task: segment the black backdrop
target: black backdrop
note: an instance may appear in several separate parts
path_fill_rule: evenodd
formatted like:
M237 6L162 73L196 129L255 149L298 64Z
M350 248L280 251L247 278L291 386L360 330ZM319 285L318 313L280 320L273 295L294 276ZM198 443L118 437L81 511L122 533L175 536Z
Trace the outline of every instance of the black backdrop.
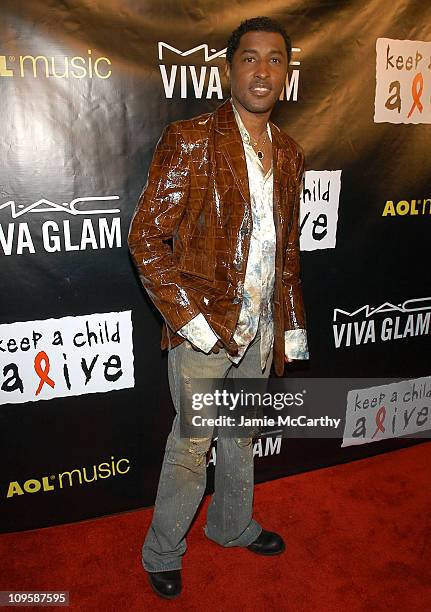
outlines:
M161 319L140 286L127 250L127 230L158 138L167 122L213 110L228 94L222 68L227 36L242 19L257 15L255 2L130 0L6 1L0 7L0 84L2 113L0 183L1 326L0 330L1 530L6 532L63 523L153 504L165 440L174 414L167 385L166 356L159 351ZM323 377L386 377L416 378L428 375L430 280L427 262L430 212L429 159L431 15L426 3L413 0L324 2L318 0L281 2L270 0L261 10L284 23L295 47L289 81L272 119L305 148L307 173L302 208L302 273L311 361L286 367L286 376ZM271 449L265 440L256 461L256 481L260 481L398 448L415 442L400 438L342 448L340 440L285 440ZM371 322L376 335L368 340L345 342L349 328L353 336ZM86 328L100 332L107 325L109 339L90 348ZM409 316L423 318L413 320L414 331L402 334ZM380 333L386 316L390 332L385 340ZM317 193L319 187L330 190L328 198ZM212 464L207 489L212 490ZM34 333L42 335L35 347Z

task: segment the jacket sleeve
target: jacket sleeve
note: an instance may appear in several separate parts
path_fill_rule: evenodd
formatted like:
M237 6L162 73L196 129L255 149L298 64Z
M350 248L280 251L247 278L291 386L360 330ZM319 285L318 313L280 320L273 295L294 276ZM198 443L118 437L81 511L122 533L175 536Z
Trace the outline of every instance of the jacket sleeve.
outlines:
M128 246L142 283L152 301L164 318L168 326L175 332L201 312L198 307L181 283L176 261L170 245L165 242L174 236L184 214L190 187L190 164L187 146L176 124L170 124L165 129L156 147L145 186L139 198L130 226L128 238Z
M289 358L300 359L309 359L307 342L305 313L303 303L300 273L300 245L299 241L300 231L300 200L305 164L303 149L298 146L296 162L296 189L293 206L292 221L289 233L285 256L282 280L284 309L285 349L285 353Z

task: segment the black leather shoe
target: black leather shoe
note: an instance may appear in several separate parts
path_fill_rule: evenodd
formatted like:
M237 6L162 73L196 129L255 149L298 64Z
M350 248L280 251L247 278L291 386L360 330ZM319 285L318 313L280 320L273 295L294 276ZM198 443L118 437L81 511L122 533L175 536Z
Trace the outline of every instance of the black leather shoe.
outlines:
M254 542L247 547L247 549L258 554L270 556L271 555L277 555L282 553L285 549L285 544L281 536L276 533L264 530L263 529L261 533L258 537Z
M155 592L160 596L167 599L172 599L180 595L182 589L181 574L181 570L169 570L171 571L153 572L147 572L148 577L150 584Z

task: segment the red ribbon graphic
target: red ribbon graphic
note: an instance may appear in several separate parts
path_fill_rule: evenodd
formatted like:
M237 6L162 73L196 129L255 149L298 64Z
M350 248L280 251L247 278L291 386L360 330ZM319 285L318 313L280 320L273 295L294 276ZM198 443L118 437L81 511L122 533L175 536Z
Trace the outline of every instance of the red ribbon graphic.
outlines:
M372 437L373 439L380 430L383 434L385 432L385 428L383 424L385 419L386 414L386 410L384 406L381 406L377 412L375 417L377 428Z
M48 355L44 351L40 351L36 356L34 362L34 368L36 372L40 379L39 385L36 391L36 396L39 394L42 388L45 383L54 388L56 383L48 376L50 369L50 364ZM44 362L43 368L42 366L42 362Z
M408 114L409 119L415 108L418 108L421 114L423 110L423 105L420 100L420 98L423 92L424 84L422 73L415 74L412 84L412 91L413 103L410 110Z

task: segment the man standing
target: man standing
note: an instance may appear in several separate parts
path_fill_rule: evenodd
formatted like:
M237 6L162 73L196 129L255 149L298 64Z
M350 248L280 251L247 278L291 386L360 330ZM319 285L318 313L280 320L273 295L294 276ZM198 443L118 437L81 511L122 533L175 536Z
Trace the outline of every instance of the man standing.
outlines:
M149 172L148 181L140 197L129 233L129 247L142 283L164 319L161 347L168 352L168 378L176 415L166 446L152 522L142 549L142 561L154 590L163 597L174 598L181 592L181 558L186 549L185 536L204 493L206 482L206 455L213 437L180 437L180 415L191 402L190 381L194 378L218 379L235 378L267 379L273 361L276 375L283 375L285 361L308 358L307 342L299 272L299 205L305 157L300 146L268 120L285 84L292 46L282 25L266 17L245 20L230 36L226 56L226 72L231 84L231 96L216 111L168 125L158 143ZM215 473L215 489L208 509L205 536L224 547L241 546L261 555L281 554L285 547L282 537L261 527L252 516L253 486L253 460L252 437L226 438L218 437ZM165 241L172 239L172 249Z

